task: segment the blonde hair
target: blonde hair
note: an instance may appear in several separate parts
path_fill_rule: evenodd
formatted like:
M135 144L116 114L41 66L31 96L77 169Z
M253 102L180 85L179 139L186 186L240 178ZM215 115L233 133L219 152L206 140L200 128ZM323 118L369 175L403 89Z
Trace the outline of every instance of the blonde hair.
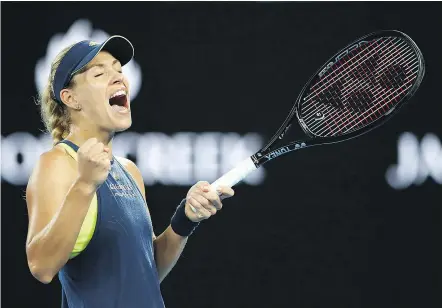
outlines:
M40 112L47 132L51 134L53 140L53 144L55 144L68 136L69 132L69 127L71 122L70 113L66 105L56 100L53 88L53 84L55 73L63 58L73 45L72 45L62 50L55 58L51 65L50 75L47 84L44 89L39 98ZM73 86L72 78L71 81L67 87L69 88Z

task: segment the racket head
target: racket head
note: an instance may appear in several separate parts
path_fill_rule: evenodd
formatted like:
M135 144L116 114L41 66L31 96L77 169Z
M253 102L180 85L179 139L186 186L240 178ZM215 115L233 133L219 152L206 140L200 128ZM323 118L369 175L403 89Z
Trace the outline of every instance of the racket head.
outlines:
M412 97L419 87L425 74L425 63L422 53L414 41L406 34L396 30L383 30L366 35L354 41L343 48L327 61L313 74L300 93L292 109L279 129L263 148L252 156L257 167L283 154L302 148L314 145L340 142L364 134L386 122ZM308 137L302 141L291 140L286 135L296 118L302 129Z
M310 79L299 96L294 106L294 112L303 131L312 139L319 139L318 143L331 143L343 141L363 134L384 123L394 115L415 93L419 87L425 74L425 63L422 53L416 44L408 35L396 30L390 30L371 33L349 44L328 60Z

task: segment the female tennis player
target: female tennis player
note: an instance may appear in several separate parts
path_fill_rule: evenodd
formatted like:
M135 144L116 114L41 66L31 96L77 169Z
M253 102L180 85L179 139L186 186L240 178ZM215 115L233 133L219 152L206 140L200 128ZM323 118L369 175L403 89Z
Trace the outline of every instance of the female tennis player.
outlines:
M130 92L128 82L122 72L122 67L132 59L134 52L132 44L125 37L113 36L101 44L90 41L81 41L63 50L52 63L48 84L40 99L42 117L48 130L53 135L54 147L41 156L29 180L26 193L29 218L29 226L26 248L28 263L31 272L41 283L49 283L57 273L62 286L62 307L77 307L100 308L106 307L137 308L165 307L160 290L160 283L175 265L189 237L201 221L209 218L222 208L222 199L233 196L233 190L228 187L220 187L218 192L211 190L208 182L199 182L190 188L186 197L180 204L172 217L170 226L157 238L154 234L145 198L145 187L139 169L129 159L112 156L112 140L115 133L128 129L131 125Z

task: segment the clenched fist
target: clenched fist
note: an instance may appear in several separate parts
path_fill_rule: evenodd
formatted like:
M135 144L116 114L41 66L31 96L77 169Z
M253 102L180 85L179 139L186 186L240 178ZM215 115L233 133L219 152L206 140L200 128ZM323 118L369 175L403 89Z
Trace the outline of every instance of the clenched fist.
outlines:
M222 208L222 204L221 200L227 198L234 196L234 191L230 187L220 186L217 191L212 190L210 184L206 182L201 181L196 184L192 186L188 193L186 198L185 213L188 218L192 221L197 222L207 219L212 216L216 214Z
M84 182L93 185L98 188L107 178L111 167L109 149L104 144L100 142L95 138L91 138L86 141L78 150L78 163L79 179Z

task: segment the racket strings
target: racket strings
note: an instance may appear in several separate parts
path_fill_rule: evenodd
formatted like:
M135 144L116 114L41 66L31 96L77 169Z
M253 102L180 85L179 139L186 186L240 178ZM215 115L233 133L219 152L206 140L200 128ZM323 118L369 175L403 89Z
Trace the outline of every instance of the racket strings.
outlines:
M404 83L396 84L393 83L394 79L392 75L389 79L384 76L381 80L386 84L392 86L386 89L380 86L378 87L382 93L379 92L376 99L373 104L366 112L359 114L351 114L348 118L342 117L339 124L344 124L343 127L335 127L325 136L332 136L339 132L348 133L364 126L370 123L385 114L395 106L395 103L399 102L406 93L406 92L412 85L417 76L417 70L415 73L407 77L407 83L404 89ZM324 133L324 129L318 133ZM417 64L413 69L418 68ZM398 74L395 75L400 75L403 71Z
M342 98L347 100L347 101L354 111L360 112L362 110L353 107L355 106L351 104L357 104L357 100L361 100L361 96L357 94L361 93L362 95L363 96L368 94L370 98L370 101L373 101L373 96L377 94L382 90L383 90L383 87L386 87L388 83L385 81L385 77L384 76L380 76L380 81L378 87L374 88L375 89L369 92L368 91L354 90L352 92L348 90L343 92L342 94ZM352 85L347 89L353 89L351 88L353 87L357 87L360 89L363 85L364 87L364 81L360 81L357 83ZM342 110L336 109L335 109L330 112L335 112L335 113L340 111ZM324 108L328 109L326 111L330 111L330 108L326 107ZM316 124L318 125L312 127L312 128L316 128L320 123ZM351 110L344 110L347 111L351 112ZM314 121L312 120L311 120L309 124ZM311 118L311 116L308 117Z
M358 125L362 124L362 127L376 119L380 116L388 112L391 108L390 103L399 101L403 95L411 86L401 89L399 89L394 92L390 93L386 96L380 98L376 103L380 102L382 104L374 104L368 111L361 114L357 114L356 116L346 118L345 116L340 118L336 125L328 128L329 133L324 136L330 136L334 135L339 132L342 133L347 133L352 131L352 129L359 129ZM318 134L323 135L326 130L323 128L322 130L317 132ZM381 100L385 101L384 105ZM385 99L389 99L386 102ZM399 91L401 93L396 93ZM385 111L385 106L387 108ZM379 114L375 113L378 112Z
M350 76L351 72L350 72L345 76L346 82L341 86L345 89L340 93L340 97L333 97L338 100L338 103L332 104L333 107L345 108L353 106L357 109L361 108L361 104L355 106L356 102L353 103L348 106L342 102L346 100L350 97L354 98L355 94L354 87L359 87L359 91L361 86L366 86L367 80L368 78L370 83L375 83L375 77L372 72L376 69L373 67L369 67L368 72L361 71L362 63L358 68L358 69L354 74ZM311 115L306 118L308 121L311 117ZM360 78L364 76L368 77L366 79ZM372 94L363 93L363 95L370 95ZM336 83L340 83L339 79ZM348 78L352 76L354 78ZM318 101L321 103L321 100Z
M381 75L377 77L380 81L378 86L371 91L366 91L362 94L370 93L370 101L373 102L373 96L378 95L382 90L383 92L388 84L393 85L388 82L388 77ZM335 116L338 112L340 117L342 115L342 110L338 109L334 109L329 112L330 108L326 107L325 113L329 116ZM413 59L407 62L404 62L412 57L410 56L404 58L398 63L402 65L412 63ZM356 89L356 95L353 95L353 99L357 99L361 100L361 95L358 96L359 93ZM318 128L322 124L319 122L314 125L310 128L314 130ZM380 67L382 70L389 67L389 62ZM363 82L362 81L355 85L360 88ZM307 121L307 124L311 124L314 120L309 120L311 121ZM411 69L417 68L417 65ZM348 95L344 97L348 99ZM350 112L352 110L344 110ZM351 93L350 90L346 92ZM323 133L321 131L317 133ZM404 72L399 72L402 73Z
M344 89L341 93L341 97L335 98L341 101L343 100L340 98L347 98L347 94L351 94L355 87L359 87L363 86L367 81L363 79L350 78L351 71L348 71L346 75L341 77L345 77L346 81L343 85ZM315 104L311 104L305 108L303 113L305 114L304 120L309 124L309 120L311 122L315 120L313 117L315 114L312 109L314 108L318 109L318 105L316 100ZM320 104L319 108L322 112L326 109L327 112L330 108L325 104ZM340 104L341 109L347 109L344 104ZM332 111L338 112L342 110L339 109L333 109ZM388 56L392 53L391 52L385 55ZM360 76L362 75L359 71L358 75ZM374 69L370 69L371 72ZM319 122L318 125L322 123ZM307 111L311 111L310 113ZM351 110L346 110L349 111Z
M344 133L348 133L356 129L361 128L357 126L361 124L365 125L380 117L375 113L378 112L390 103L390 101L388 101L383 104L373 106L370 110L362 114L349 119L343 119L347 122L335 123L338 124L327 129L324 128L317 134L325 137L329 136L333 136L339 132ZM387 98L394 100L397 100L403 93L409 89L412 85L410 85L399 93L390 93ZM329 131L328 135L323 133L328 130ZM337 126L340 124L345 124L342 126ZM383 112L381 115L385 114L387 112ZM365 121L369 119L370 117L370 121ZM376 107L379 108L372 109Z
M341 69L341 74L336 75L332 73L325 78L321 80L311 88L312 94L307 95L304 104L308 104L304 110L306 112L310 111L315 105L316 101L314 100L316 95L320 95L324 92L335 82L340 79L344 78L350 82L360 82L360 80L349 78L350 77L351 70L356 68L361 65L362 65L363 61L374 55L380 49L369 50L369 53L363 55L359 58L359 62L355 61L355 62L346 68L348 69L342 72L343 65L341 65L339 69ZM320 87L315 89L314 87L320 84ZM342 59L345 60L348 55ZM350 63L353 59L350 59ZM309 102L311 104L308 106ZM371 43L374 44L374 42Z
M372 41L366 49L356 50L356 55L351 53L344 58L345 62L340 64L339 73L335 71L329 74L318 83L312 87L313 92L308 96L309 100L303 111L305 123L314 134L321 136L326 134L326 136L349 132L353 129L357 129L360 124L364 126L388 112L401 99L417 77L418 69L418 60L412 49L403 41L389 38ZM317 121L318 114L322 116L321 121Z
M311 94L305 96L306 102L314 98L317 94L326 90L333 82L345 76L350 70L355 68L370 57L376 54L383 46L376 48L372 48L376 41L372 41L370 44L363 49L359 47L348 54L342 58L330 68L332 71L324 76L315 84L311 88ZM350 57L354 55L351 59Z
M379 105L377 109L373 110L371 110L372 114L366 114L366 116L361 118L359 117L355 117L350 123L354 122L354 120L360 120L349 127L345 127L346 129L343 133L348 133L352 131L357 128L358 125L363 124L368 124L363 122L372 116L371 115L376 113L378 111L382 109L390 103L390 101L387 101L383 104ZM401 99L404 95L403 95L408 89L412 87L411 83L409 86L404 89L399 93L392 97L390 95L391 100L393 100L397 101ZM336 131L331 133L327 135L329 136L333 135L337 132Z
M344 95L352 93L350 91L353 87L354 86L359 86L366 82L366 80L362 79L353 79L353 84L346 85L347 89L342 94ZM409 58L413 56L411 50L408 55L404 58L403 58L399 61L404 62L407 60L409 60ZM389 64L386 63L379 67L381 69L385 69ZM382 78L383 80L383 77L378 74L377 79ZM374 84L377 82L372 82L372 80L370 80L370 83ZM383 85L384 85L384 83L380 84ZM394 54L391 55L394 56ZM357 78L356 75L355 78ZM371 76L370 79L372 79ZM343 97L346 98L346 96Z
M350 66L348 71L344 72L346 74L344 75L342 74L338 76L341 79L346 78L346 82L342 85L344 86L346 90L343 94L344 94L350 90L354 84L355 83L361 83L366 81L354 78L351 78L350 73L351 73L351 69L357 67L354 65ZM305 120L309 121L311 117L312 118L313 113L308 114L309 111L313 111L312 108L318 109L318 103L321 101L317 99L315 100L310 99L311 104L307 105L305 109L304 107L303 113L306 114ZM328 77L326 80L329 87L335 80L336 83L336 75L331 81ZM327 108L326 104L319 104L319 108L320 110L322 105L322 109ZM320 92L324 92L328 88L322 88ZM357 65L361 66L363 62L362 61L358 63L357 64ZM364 60L368 58L366 57L362 57L360 58ZM334 98L340 101L341 101L339 97ZM341 104L341 108L346 107ZM361 75L360 72L359 75ZM372 55L371 53L370 56Z

